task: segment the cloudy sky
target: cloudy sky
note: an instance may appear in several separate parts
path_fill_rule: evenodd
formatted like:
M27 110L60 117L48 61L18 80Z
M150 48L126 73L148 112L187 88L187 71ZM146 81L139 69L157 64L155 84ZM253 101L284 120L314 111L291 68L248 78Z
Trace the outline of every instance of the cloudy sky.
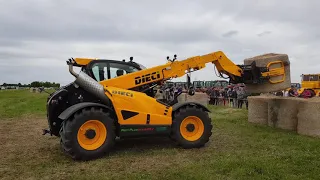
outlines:
M178 55L178 59L204 54L219 50L223 50L231 60L238 64L242 64L244 58L266 53L285 53L289 55L291 63L291 72L292 81L299 82L301 73L320 73L320 42L320 15L319 11L320 1L316 0L285 0L281 1L269 0L246 0L242 1L226 0L221 1L209 0L178 0L174 1L128 0L117 1L99 0L85 1L77 0L0 0L0 83L29 83L35 80L42 81L52 81L66 84L74 79L69 73L65 61L71 57L93 57L109 59L128 59L132 55L136 61L149 67L166 63L166 56ZM212 65L208 64L205 70L193 73L192 80L212 80L217 79Z

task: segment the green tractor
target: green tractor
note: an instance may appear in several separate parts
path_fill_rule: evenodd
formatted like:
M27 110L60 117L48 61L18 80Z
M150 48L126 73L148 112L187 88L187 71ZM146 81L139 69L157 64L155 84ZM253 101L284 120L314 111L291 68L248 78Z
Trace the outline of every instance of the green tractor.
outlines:
M207 88L214 88L212 87L220 88L224 88L228 87L229 83L228 81L224 80L215 80L213 81L205 81L204 83L204 87Z
M193 81L193 86L196 92L203 92L203 88L206 87L204 85L204 81Z

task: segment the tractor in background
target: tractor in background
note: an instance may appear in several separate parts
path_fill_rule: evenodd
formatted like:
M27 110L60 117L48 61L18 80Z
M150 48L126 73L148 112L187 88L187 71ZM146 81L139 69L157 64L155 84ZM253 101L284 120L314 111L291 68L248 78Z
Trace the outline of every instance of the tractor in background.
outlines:
M298 91L299 95L300 95L306 92L304 91L309 91L312 95L312 97L317 96L319 96L320 90L320 74L302 74L301 77L301 86Z

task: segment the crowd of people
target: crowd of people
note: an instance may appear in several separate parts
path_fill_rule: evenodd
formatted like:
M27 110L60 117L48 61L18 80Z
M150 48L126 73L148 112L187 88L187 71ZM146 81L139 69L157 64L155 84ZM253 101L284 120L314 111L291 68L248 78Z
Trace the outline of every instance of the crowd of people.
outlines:
M234 108L244 108L248 109L248 99L247 101L248 96L254 95L256 94L251 94L246 91L245 85L236 85L234 86L229 86L224 88L220 87L202 88L196 88L196 91L206 93L208 96L210 105L223 106L228 106ZM295 97L306 98L310 98L315 96L320 96L320 92L318 95L314 94L314 92L310 90L305 91L299 94L296 87L292 86L289 90L270 93L268 94L273 94L277 96ZM163 95L163 99L166 99L173 102L175 96L182 92L186 92L186 88L181 85L177 85L179 86L162 87Z
M215 87L207 89L206 93L207 93L210 99L208 103L212 105L227 106L235 108L243 108L244 105L247 110L248 108L248 103L247 98L249 95L246 91L245 86L234 86L236 87L220 88Z
M208 95L209 99L209 104L213 105L226 106L232 107L235 108L241 108L246 107L244 108L248 109L248 103L247 98L250 94L246 92L246 89L244 85L239 85L241 86L236 86L223 88L221 87L201 88L201 90L195 90L198 92L204 92ZM166 100L172 101L175 95L185 91L185 87L179 85L177 86L172 86L168 87L164 86L162 87L161 88L163 99L168 99Z
M298 90L295 86L291 86L291 88L287 91L280 91L275 93L276 96L293 97L307 98L311 98L317 96L319 97L320 96L320 92L318 95L313 91L309 89L305 90L299 94L298 91Z

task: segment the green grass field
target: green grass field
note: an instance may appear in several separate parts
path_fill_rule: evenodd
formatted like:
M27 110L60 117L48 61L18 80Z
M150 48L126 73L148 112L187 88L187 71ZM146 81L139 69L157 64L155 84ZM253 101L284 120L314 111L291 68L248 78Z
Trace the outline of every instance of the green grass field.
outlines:
M292 132L254 125L247 122L247 111L243 109L234 109L219 107L210 107L214 126L212 138L205 148L186 150L175 147L169 139L146 139L118 141L114 150L109 156L97 160L86 162L74 162L59 150L59 138L41 135L41 128L47 128L47 122L45 118L45 103L47 94L38 94L25 91L0 91L0 134L1 138L0 149L0 179L135 179L182 179L186 180L205 179L299 179L319 179L320 163L320 139L298 135Z

